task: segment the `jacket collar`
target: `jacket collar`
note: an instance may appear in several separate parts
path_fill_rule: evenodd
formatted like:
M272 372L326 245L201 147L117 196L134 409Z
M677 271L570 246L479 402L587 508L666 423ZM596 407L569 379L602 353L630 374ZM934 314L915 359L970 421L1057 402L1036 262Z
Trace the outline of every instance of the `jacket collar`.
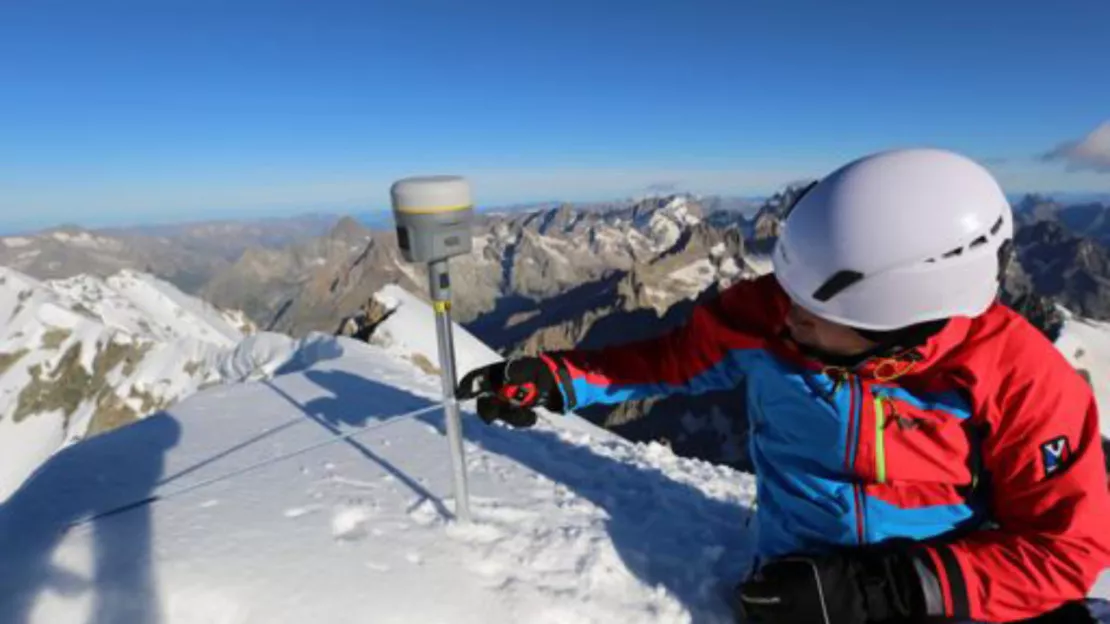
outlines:
M860 358L843 358L824 356L802 347L791 340L784 327L780 337L789 358L811 369L823 369L832 373L850 374L882 381L889 381L912 372L917 373L927 370L959 347L970 334L972 319L965 317L954 317L939 331L926 339L924 343L914 348L888 354L865 355Z

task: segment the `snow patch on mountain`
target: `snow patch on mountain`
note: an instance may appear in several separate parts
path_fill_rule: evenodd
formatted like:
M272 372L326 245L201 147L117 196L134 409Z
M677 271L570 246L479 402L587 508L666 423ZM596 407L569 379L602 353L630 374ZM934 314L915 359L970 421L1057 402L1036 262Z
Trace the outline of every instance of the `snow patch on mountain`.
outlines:
M573 251L569 242L542 235L537 235L536 239L538 243L547 254L554 259L564 264L572 264L566 254Z
M1092 384L1099 408L1103 436L1110 437L1110 323L1093 321L1079 317L1060 307L1066 321L1055 344L1067 360L1087 377Z
M155 412L208 385L272 374L298 346L275 334L258 334L243 342L243 330L253 331L253 326L239 313L222 312L150 276L126 271L105 279L86 276L43 282L0 266L0 455L4 460L4 470L0 472L0 501L18 487L44 460L59 449Z
M705 288L714 281L717 275L716 269L712 261L708 259L702 258L679 269L671 273L669 277L674 280L680 281L692 285L699 290Z
M15 248L19 248L29 246L34 243L31 239L20 237L8 237L6 238L0 238L0 243L1 243L8 247Z
M689 199L681 195L670 200L665 207L664 211L680 224L687 226L695 225L701 222L701 218L696 215L691 213Z
M666 215L660 212L656 212L652 216L649 223L649 230L653 241L658 248L665 249L675 244L681 236L681 226Z
M115 249L121 246L119 242L108 238L96 236L88 232L82 231L75 233L70 233L62 231L51 232L50 237L59 242L79 247L111 249Z
M437 374L441 367L435 324L434 312L429 305L398 285L390 284L380 291L373 297L390 311L389 315L373 332L373 342L395 356L423 363L427 374ZM452 333L456 347L456 365L459 371L465 371L502 360L501 356L469 333L454 325Z
M224 346L233 346L251 326L242 312L223 312L201 300L183 293L175 287L150 275L125 270L106 279L84 275L65 280L51 282L51 289L78 302L110 326L132 333L150 333L155 339L170 340L189 337ZM158 319L157 323L151 325L151 319Z
M747 254L743 259L744 263L749 271L756 276L765 275L773 272L773 262L770 256L764 256L752 254Z

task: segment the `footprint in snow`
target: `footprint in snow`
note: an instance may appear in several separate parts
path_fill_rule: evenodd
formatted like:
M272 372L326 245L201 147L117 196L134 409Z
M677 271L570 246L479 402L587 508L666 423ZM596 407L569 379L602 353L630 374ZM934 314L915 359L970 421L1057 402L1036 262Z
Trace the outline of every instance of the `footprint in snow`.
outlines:
M465 524L451 523L446 529L448 536L463 542L481 545L492 544L505 538L507 534L504 530L493 525L476 522L478 523Z
M480 506L476 508L476 514L480 519L488 521L515 524L530 522L540 517L538 512L507 506L496 504L487 506Z
M501 581L508 568L504 563L493 558L483 558L471 560L466 564L471 572L488 579L497 579Z
M333 515L331 525L333 537L341 541L355 541L366 537L367 530L365 526L371 515L369 509L364 507L350 507L344 506L337 509Z
M316 512L320 510L322 506L316 505L310 505L303 507L296 507L288 509L283 512L284 517L289 518L296 518Z
M432 501L423 498L409 508L408 515L416 525L424 527L430 526L442 521L442 517Z

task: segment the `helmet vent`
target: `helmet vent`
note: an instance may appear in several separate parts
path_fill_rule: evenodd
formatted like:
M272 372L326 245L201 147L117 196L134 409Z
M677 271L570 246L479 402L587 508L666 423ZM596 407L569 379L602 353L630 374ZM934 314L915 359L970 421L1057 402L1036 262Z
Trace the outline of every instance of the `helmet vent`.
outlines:
M996 222L991 228L990 233L993 236L997 235L1002 227L1004 222L1004 218L1000 216Z
M849 270L842 270L833 275L814 292L813 298L821 302L826 302L850 286L863 279L864 275L860 272Z
M974 240L966 247L959 247L945 253L941 257L943 260L960 256L966 250L971 250L988 243L988 237L984 234ZM1001 218L998 223L992 228L992 235L996 234L1002 223ZM929 258L924 262L929 263L934 263L938 260L935 258Z

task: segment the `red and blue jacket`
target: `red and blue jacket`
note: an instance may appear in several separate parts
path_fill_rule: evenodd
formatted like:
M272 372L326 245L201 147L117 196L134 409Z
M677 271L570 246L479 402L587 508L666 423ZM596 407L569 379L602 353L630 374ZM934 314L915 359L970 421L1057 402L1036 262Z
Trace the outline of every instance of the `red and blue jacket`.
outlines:
M1015 312L998 303L978 318L954 318L925 344L896 358L872 359L851 370L826 367L798 352L784 336L784 320L791 304L772 275L737 284L696 308L686 325L658 338L592 351L564 351L544 355L557 371L567 409L677 393L699 393L747 383L750 451L758 481L758 556L764 558L909 537L939 583L944 614L953 618L1003 622L1029 618L1086 595L1099 573L1110 564L1110 502L1096 405L1090 387L1046 338Z

